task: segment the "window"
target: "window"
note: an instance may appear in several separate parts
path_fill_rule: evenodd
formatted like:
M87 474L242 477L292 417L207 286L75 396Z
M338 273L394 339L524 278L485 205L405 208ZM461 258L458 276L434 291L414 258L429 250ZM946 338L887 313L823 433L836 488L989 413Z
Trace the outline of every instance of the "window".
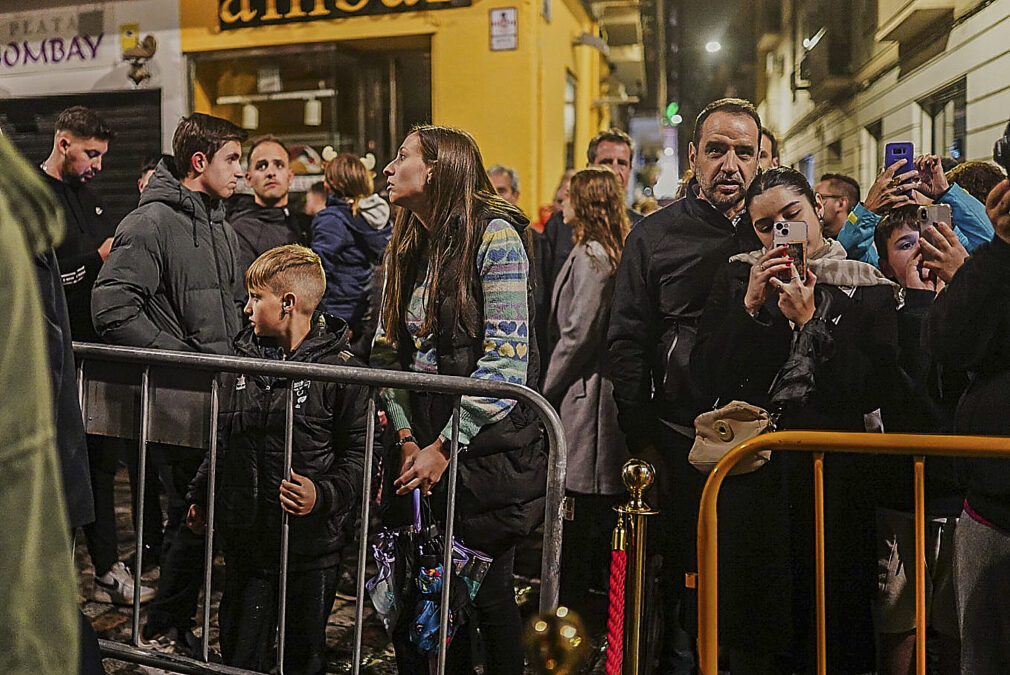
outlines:
M565 139L565 169L573 169L575 165L575 148L576 114L577 81L574 75L566 72L563 115L563 128Z
M813 155L807 155L799 161L798 171L804 175L810 185L814 185L816 182L814 174L814 169L815 163Z
M882 134L882 123L880 119L862 128L860 135L860 163L859 182L864 191L872 185L884 163L884 146L881 142Z
M962 79L939 90L918 102L922 112L922 141L921 146L924 151L941 156L948 156L960 161L964 159L966 131L966 79Z

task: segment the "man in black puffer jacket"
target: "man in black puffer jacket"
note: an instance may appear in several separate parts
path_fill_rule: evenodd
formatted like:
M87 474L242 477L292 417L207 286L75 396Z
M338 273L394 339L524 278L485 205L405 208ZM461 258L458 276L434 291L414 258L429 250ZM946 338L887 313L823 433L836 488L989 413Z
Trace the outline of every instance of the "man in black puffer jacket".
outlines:
M216 505L226 564L226 583L220 611L222 656L227 664L259 671L269 670L273 656L272 642L276 627L282 510L291 515L285 670L305 674L323 673L326 663L325 627L335 596L341 549L348 542L361 493L369 394L368 387L295 379L229 374L222 375ZM364 367L347 349L348 326L342 319L314 312L326 284L319 256L302 246L277 247L257 258L246 274L250 298L246 308L252 322L234 341L239 356L299 362ZM188 492L191 528L202 531L210 464L206 457ZM295 394L291 478L287 481L284 470L285 432L288 392L292 387Z
M108 343L138 347L223 354L233 353L232 341L241 328L245 296L236 259L238 247L236 236L225 220L221 201L232 195L242 172L240 158L245 132L225 120L197 113L179 122L173 141L175 167L160 162L135 209L118 226L111 250L92 291L92 310L95 329ZM162 561L161 579L144 634L146 639L174 631L168 638L196 645L189 630L202 582L203 542L183 527L184 494L202 459L202 450L172 447L156 460L171 465L170 516L165 538L173 540Z
M667 619L670 623L682 595L684 572L693 570L697 514L704 477L686 461L694 436L693 419L714 403L703 399L691 382L688 368L696 327L717 272L732 255L761 247L744 207L745 193L756 172L761 124L757 112L749 102L738 99L722 99L707 106L698 117L689 155L695 175L686 197L640 221L628 236L618 269L608 339L609 366L620 423L632 454L656 464L658 494L652 498L661 509L660 522L649 529L662 548ZM661 668L665 673L677 669L669 652ZM693 623L690 610L685 618Z

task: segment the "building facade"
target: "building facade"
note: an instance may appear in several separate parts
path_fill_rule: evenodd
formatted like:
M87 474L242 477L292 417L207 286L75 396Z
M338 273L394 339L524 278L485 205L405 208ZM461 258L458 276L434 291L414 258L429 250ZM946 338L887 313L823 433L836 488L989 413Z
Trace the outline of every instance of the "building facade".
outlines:
M105 158L103 171L94 181L95 189L103 195L109 215L117 220L138 204L137 178L143 160L171 148L171 133L180 117L187 112L185 65L180 47L178 3L159 0L136 0L128 2L75 2L71 0L37 0L31 3L0 3L0 128L32 162L42 162L52 149L54 117L64 108L84 104L100 112L118 134ZM23 11L3 11L15 7Z
M427 122L461 127L475 135L488 165L501 163L517 169L521 180L521 208L535 217L537 205L550 202L557 182L567 166L584 166L584 150L593 134L609 121L609 107L603 99L607 80L606 44L588 6L573 0L296 0L180 0L181 49L188 64L190 109L226 117L248 128L251 134L274 133L304 152L295 168L310 181L325 145L340 151L375 154L377 170L390 160L412 125Z
M854 0L848 4L816 0L762 0L758 12L758 102L762 120L779 136L781 161L804 172L811 183L827 172L840 172L858 179L865 194L883 163L885 145L890 142L913 142L916 154L936 154L962 160L991 160L994 140L1000 136L1010 114L1010 0Z

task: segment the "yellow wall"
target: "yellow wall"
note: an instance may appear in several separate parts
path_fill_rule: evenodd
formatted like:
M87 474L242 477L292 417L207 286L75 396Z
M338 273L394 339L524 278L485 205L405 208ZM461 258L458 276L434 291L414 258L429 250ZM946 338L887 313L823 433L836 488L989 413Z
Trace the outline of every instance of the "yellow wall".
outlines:
M430 35L432 58L432 122L463 128L475 135L488 165L499 163L517 168L522 188L521 207L535 220L539 204L551 202L557 181L564 170L563 108L565 75L569 71L578 79L575 155L577 169L584 165L584 150L593 134L606 122L604 110L594 107L593 100L600 96L602 55L586 46L572 47L572 40L582 32L595 32L595 27L577 0L553 0L553 22L547 23L540 14L541 0L474 0L473 6L424 12L380 15L219 31L216 0L180 0L183 53L189 53L281 45L405 36ZM518 50L492 53L489 46L489 11L501 7L518 7ZM197 111L211 112L210 100L198 85L192 100Z

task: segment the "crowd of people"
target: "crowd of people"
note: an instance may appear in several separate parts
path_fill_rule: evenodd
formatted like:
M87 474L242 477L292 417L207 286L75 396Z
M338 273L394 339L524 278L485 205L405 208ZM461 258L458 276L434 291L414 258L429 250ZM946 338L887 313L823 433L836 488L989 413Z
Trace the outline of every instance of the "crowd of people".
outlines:
M569 450L560 599L597 626L605 613L609 543L623 489L619 469L632 455L654 463L658 481L649 500L662 510L650 530L650 547L662 560L659 588L665 638L651 648L657 673L692 672L693 598L683 579L696 569L697 511L706 475L689 461L698 415L737 400L768 410L777 429L1007 435L1002 406L1010 370L1005 300L1010 249L1010 182L997 164L973 162L947 167L938 155L884 166L866 194L852 177L827 173L813 185L795 169L778 166L778 144L749 101L722 98L699 114L689 146L690 167L677 200L645 217L626 203L635 149L633 139L615 128L597 134L587 148L588 167L563 175L552 208L533 224L518 206L519 176L503 164L486 168L476 141L466 131L429 125L413 128L383 171L384 188L377 194L373 167L354 154L336 154L296 210L288 148L275 135L252 139L227 120L195 113L179 122L172 150L140 168L140 205L119 223L108 223L100 198L88 188L116 134L91 109L71 107L57 118L52 153L37 167L3 179L4 209L4 233L22 235L8 250L11 302L27 303L2 343L5 364L27 344L45 396L18 398L30 420L48 421L32 461L41 486L58 455L63 487L60 500L24 518L53 517L65 532L82 526L94 570L93 600L128 605L137 593L148 608L143 639L195 651L193 620L202 583L210 459L200 450L152 443L144 509L144 562L162 569L156 590L139 584L140 569L119 557L113 498L115 473L124 462L135 490L139 480L132 443L84 434L69 340L290 361L394 369L522 384L540 391L559 412ZM216 524L226 572L219 615L221 658L230 665L267 672L274 661L281 513L291 518L285 673L322 673L326 666L326 630L359 502L369 426L367 388L234 374L221 376ZM720 509L720 641L726 669L735 674L809 672L813 661L813 490L809 460L777 452L759 469L726 479ZM832 673L909 673L914 660L914 539L910 460L830 455L825 461L828 664ZM460 400L456 535L493 559L448 652L449 672L522 673L524 660L513 580L517 550L543 520L548 448L537 415L522 401L464 396ZM1003 460L931 460L926 465L930 641L939 672L1000 673L1010 668L1010 619L999 592L1010 583L1010 473ZM411 522L411 492L429 500L434 514L444 513L444 481L452 449L454 397L389 389L380 394L375 440L384 446L383 520L392 526ZM93 633L84 617L67 604L51 610L78 639L82 672L102 672ZM402 621L391 632L400 673L425 672L430 655L418 650L413 627ZM71 538L52 537L30 543L60 553L38 572L65 585ZM284 475L284 422L288 387L297 387L291 474ZM784 223L806 233L800 257L773 234ZM28 259L34 260L36 296L19 289ZM950 213L948 220L924 221L924 213ZM241 180L252 194L234 194Z

